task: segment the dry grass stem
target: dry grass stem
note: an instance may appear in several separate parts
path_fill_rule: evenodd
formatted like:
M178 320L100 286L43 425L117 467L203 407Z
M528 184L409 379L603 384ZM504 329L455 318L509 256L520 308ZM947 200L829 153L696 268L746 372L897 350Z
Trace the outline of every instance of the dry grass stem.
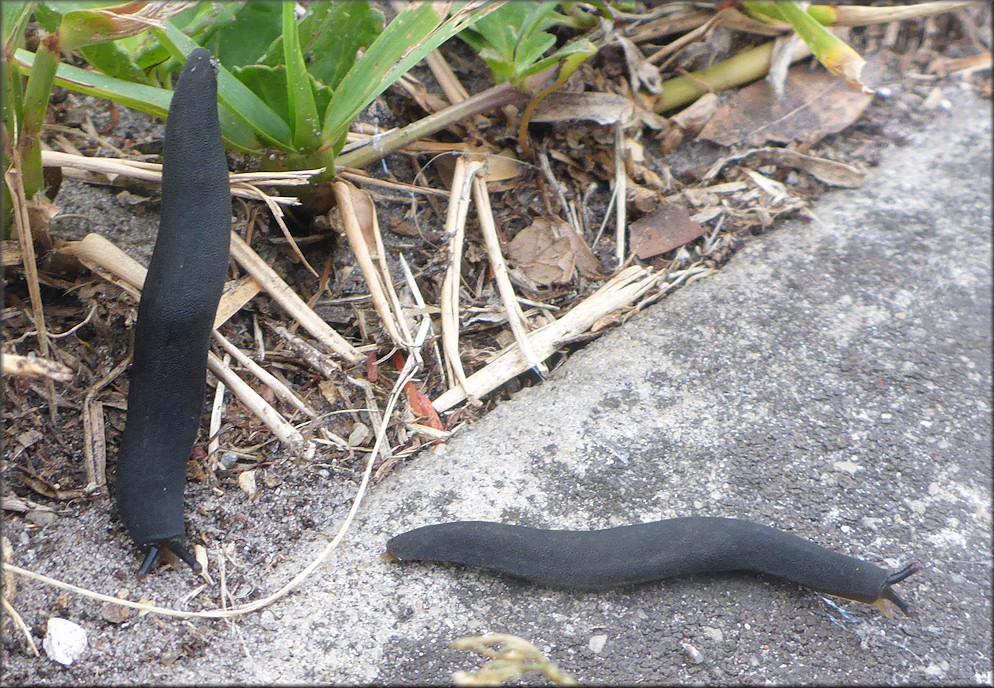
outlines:
M215 329L224 324L239 311L261 291L262 287L254 277L247 276L236 281L233 288L226 288L220 300L213 325Z
M517 300L502 253L490 203L486 181L477 176L473 180L473 192L481 230L484 239L498 291L504 305L510 328L520 349L531 367L543 375L548 373L548 369L537 356L528 339L528 330L525 319Z
M218 380L227 386L238 400L242 403L268 427L279 440L287 445L294 454L305 456L313 454L314 448L310 443L305 443L303 436L267 402L212 352L208 356L208 367Z
M277 396L293 406L312 419L316 418L318 414L281 381L263 368L216 330L213 333L215 339L223 349L227 352L242 366L248 370L271 389Z
M449 252L449 264L443 282L440 297L442 343L448 370L458 385L464 386L467 380L458 351L459 328L459 293L461 282L462 249L469 204L472 179L484 163L477 161L468 162L461 155L456 161L452 182L451 194L446 217L445 230L450 237Z
M50 344L45 323L33 238L21 172L22 163L18 146L13 146L11 150L12 164L4 175L12 206L13 219L19 242L23 265L24 275L27 285L40 356L44 359L49 357ZM55 424L57 417L56 395L53 379L45 377L44 381L51 421Z
M368 229L373 238L379 269L374 263L367 239L354 204L355 195L365 193L344 182L336 182L333 187L338 209L349 243L357 262L370 290L370 296L385 328L396 346L403 348L409 348L413 345L410 331L403 319L399 304L386 263L386 255L376 218L375 207L366 195L363 200L367 201L366 208L369 212L362 215L369 223Z
M337 333L300 298L266 262L262 260L240 236L232 232L231 243L231 254L240 265L259 282L271 297L275 300L314 337L320 342L352 364L360 362L363 358L362 354Z
M249 197L253 197L264 202L269 209L273 217L276 221L289 245L303 265L316 277L320 279L320 275L307 261L285 223L283 210L277 202L270 196L254 185L242 183L238 183L231 186L234 191L237 188L243 189L249 192Z
M616 235L616 250L617 268L620 269L625 260L625 241L627 201L627 172L624 162L624 131L622 123L618 122L615 126L615 179L617 220Z
M82 414L82 420L84 431L84 461L87 480L86 493L98 490L102 493L106 492L106 446L103 417L103 405L95 400L99 393L126 370L131 360L130 355L121 361L105 376L89 389L84 399Z
M449 102L454 105L469 98L468 92L462 85L448 63L437 49L425 56L425 61Z
M220 447L219 436L223 414L224 406L224 397L225 385L219 380L216 386L214 396L211 407L211 414L208 429L208 436L209 438L207 452L209 460L216 465L220 465L217 455ZM222 360L224 366L228 366L231 356L227 352Z
M556 351L562 343L585 332L601 318L629 305L657 283L659 277L639 266L631 266L621 271L589 297L577 305L557 320L532 332L528 338L538 357L543 360ZM433 401L434 408L440 413L451 408L468 397L477 398L488 393L503 383L531 367L516 343L497 354L486 366L469 376L465 384L451 388Z
M73 370L61 363L48 359L31 356L24 356L4 351L0 360L3 377L14 376L37 378L47 378L57 382L68 383L74 378Z
M2 601L5 612L12 618L17 626L24 636L28 646L36 658L41 656L33 639L30 631L19 614L8 601L5 597L0 597Z

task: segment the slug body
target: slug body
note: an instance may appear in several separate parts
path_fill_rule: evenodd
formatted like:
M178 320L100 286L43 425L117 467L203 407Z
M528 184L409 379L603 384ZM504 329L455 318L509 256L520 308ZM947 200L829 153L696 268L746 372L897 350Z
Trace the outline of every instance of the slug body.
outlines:
M481 521L452 522L421 527L393 537L387 544L387 556L400 561L413 560L456 563L486 568L546 586L591 590L630 585L690 574L735 571L752 571L783 578L813 590L885 608L887 599L907 614L909 609L890 587L917 570L910 566L895 574L867 562L829 550L807 540L763 525L737 519L688 517L593 531L547 530Z
M175 89L167 119L163 156L161 221L140 301L135 329L126 424L117 461L116 494L120 515L135 543L148 552L138 576L145 576L167 548L199 571L199 565L184 548L183 496L186 468L197 433L205 396L207 355L213 322L227 272L231 221L229 178L217 110L217 71L207 50L197 49L190 54Z

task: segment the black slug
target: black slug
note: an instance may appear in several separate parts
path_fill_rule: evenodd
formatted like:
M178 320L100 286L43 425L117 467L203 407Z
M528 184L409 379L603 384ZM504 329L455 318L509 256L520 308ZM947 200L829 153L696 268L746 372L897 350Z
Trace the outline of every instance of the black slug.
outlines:
M166 124L162 172L162 195L160 227L140 300L134 340L126 423L117 460L116 491L119 514L136 544L148 551L138 575L144 577L167 549L199 572L200 566L184 546L183 497L186 469L203 409L210 333L227 272L231 218L229 180L217 109L217 71L207 50L197 49L191 52L174 91Z
M724 518L686 517L592 531L547 530L482 521L453 522L426 526L397 535L387 542L387 560L450 562L486 568L550 587L596 590L647 582L687 574L735 571L752 571L779 577L820 592L873 605L887 613L885 599L909 615L908 606L890 587L918 570L912 564L893 574L875 565L824 548L802 538L766 526L742 520Z

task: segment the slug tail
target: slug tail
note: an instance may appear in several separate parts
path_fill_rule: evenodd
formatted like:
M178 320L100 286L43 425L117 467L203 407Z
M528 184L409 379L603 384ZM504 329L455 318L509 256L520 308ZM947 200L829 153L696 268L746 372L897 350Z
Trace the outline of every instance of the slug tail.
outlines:
M151 571L163 558L165 551L168 551L187 564L195 574L200 574L202 570L201 565L192 554L175 539L167 539L151 543L137 574L138 580L144 580Z

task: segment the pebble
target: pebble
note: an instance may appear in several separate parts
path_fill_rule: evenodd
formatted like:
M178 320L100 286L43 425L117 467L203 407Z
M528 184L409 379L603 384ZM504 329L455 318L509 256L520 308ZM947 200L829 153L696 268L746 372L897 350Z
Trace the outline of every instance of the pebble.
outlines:
M692 663L696 664L700 664L704 662L704 657L697 648L687 641L681 643L681 647Z
M588 647L593 653L598 654L604 649L607 639L607 635L602 634L591 636L588 642Z
M48 620L46 635L43 642L43 648L48 656L63 665L69 666L83 654L87 648L87 634L84 628L73 622L57 617L53 617Z

